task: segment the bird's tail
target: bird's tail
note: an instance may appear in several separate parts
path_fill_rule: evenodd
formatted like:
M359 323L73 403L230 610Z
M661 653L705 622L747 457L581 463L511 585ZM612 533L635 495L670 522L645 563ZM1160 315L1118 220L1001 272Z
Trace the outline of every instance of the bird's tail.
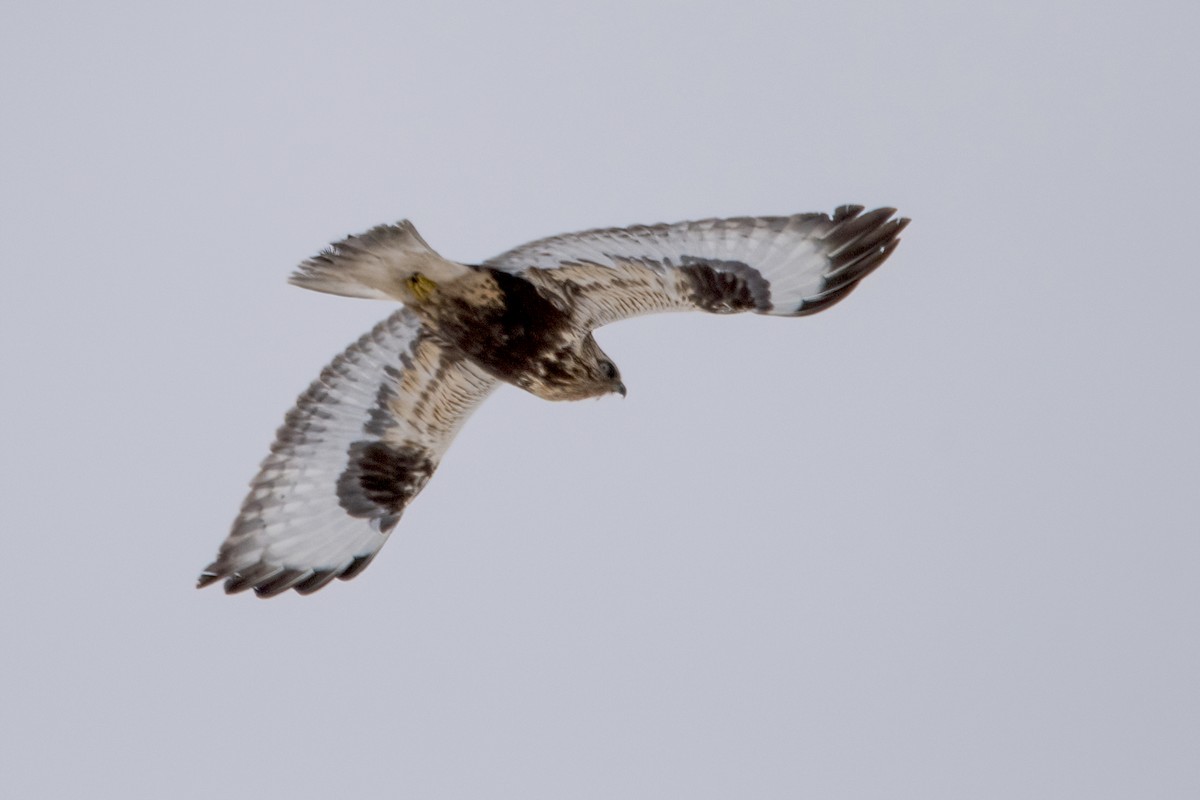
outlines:
M332 245L318 255L303 262L291 277L290 282L298 286L316 291L357 298L395 300L405 300L402 285L415 275L421 275L436 283L450 281L469 273L468 267L443 258L428 245L407 219L393 225L379 225L362 234L350 236Z

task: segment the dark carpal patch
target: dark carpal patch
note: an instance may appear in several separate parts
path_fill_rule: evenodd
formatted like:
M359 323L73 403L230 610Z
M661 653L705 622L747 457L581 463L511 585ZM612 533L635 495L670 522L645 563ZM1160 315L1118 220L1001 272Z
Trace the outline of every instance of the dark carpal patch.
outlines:
M409 447L393 447L378 441L360 441L350 444L348 465L337 481L337 494L341 507L354 517L380 520L380 530L386 533L396 525L405 506L422 489L436 467L423 450Z
M734 313L752 310L762 312L770 311L772 307L768 282L763 277L759 271L742 262L683 256L678 271L686 277L690 291L690 299L699 309L713 313Z

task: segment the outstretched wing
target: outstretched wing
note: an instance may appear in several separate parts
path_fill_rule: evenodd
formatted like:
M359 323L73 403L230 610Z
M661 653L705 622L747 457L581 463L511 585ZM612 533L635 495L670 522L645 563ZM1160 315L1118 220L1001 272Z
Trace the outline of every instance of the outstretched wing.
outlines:
M880 265L898 244L897 236L909 220L892 218L896 209L882 208L862 215L862 206L842 206L832 214L800 214L787 217L730 218L589 231L546 238L516 248L486 262L485 266L523 276L542 289L563 299L585 326L594 327L628 317L660 311L698 309L716 313L751 312L788 316L812 314L831 306L849 294L860 280Z
M362 571L378 552L406 506L423 487L463 422L495 386L495 379L439 343L408 309L394 313L331 362L287 415L216 560L200 575L200 587L225 578L225 591L232 593L253 587L259 596L270 597L292 588L304 594L318 590L335 578L350 579Z

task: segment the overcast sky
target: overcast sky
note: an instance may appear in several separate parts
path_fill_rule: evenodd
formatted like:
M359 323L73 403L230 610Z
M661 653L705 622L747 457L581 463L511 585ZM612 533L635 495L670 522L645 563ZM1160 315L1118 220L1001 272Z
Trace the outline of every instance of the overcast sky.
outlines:
M633 2L239 4L7 3L0 17L0 235L7 286L0 294L3 389L0 769L7 797L264 798L1194 798L1200 795L1200 314L1197 12L1190 3L665 3ZM913 220L893 258L836 309L805 319L671 315L618 323L597 337L620 367L630 396L557 406L505 387L473 417L374 565L354 581L269 601L192 587L220 543L287 407L330 358L391 310L384 304L319 295L286 285L293 265L344 235L408 216L446 257L476 262L532 238L584 228L716 216L828 211L840 204L894 205Z

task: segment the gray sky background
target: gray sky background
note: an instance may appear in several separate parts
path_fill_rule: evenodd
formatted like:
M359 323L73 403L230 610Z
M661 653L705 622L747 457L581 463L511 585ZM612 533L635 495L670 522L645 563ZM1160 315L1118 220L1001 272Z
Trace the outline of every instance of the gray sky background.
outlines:
M0 25L0 227L7 285L0 298L3 393L0 761L10 797L819 798L1194 798L1200 795L1200 436L1197 46L1193 3L605 3L283 4L5 4ZM306 293L284 282L294 265L340 236L408 216L446 256L474 262L535 237L596 226L823 210L848 202L897 206L914 220L892 260L832 312L801 320L673 315L629 321L599 333L630 388L629 398L556 406L505 388L472 419L377 561L355 581L267 602L192 587L215 552L287 407L330 358L389 311L385 305Z

